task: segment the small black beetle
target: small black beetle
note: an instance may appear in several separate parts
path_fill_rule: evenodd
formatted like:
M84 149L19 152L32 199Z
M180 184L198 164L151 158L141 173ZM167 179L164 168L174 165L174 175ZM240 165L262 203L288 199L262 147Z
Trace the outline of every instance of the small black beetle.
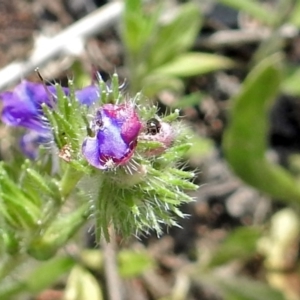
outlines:
M154 135L155 135L160 132L161 126L160 122L155 118L152 118L147 121L147 134Z

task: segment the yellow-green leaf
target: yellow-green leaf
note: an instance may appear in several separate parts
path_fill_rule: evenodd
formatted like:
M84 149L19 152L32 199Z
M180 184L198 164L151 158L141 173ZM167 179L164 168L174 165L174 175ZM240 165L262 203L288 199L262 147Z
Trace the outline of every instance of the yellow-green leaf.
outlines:
M218 70L231 68L235 66L235 63L231 59L221 56L207 53L203 53L189 52L190 53L183 54L179 56L172 61L156 69L154 72L156 74L172 76L186 77L204 74Z

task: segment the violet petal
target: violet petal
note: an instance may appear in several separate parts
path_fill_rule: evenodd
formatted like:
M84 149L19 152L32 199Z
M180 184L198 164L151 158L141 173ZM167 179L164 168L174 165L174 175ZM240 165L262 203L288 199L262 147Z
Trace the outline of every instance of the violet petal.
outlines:
M2 119L4 123L13 126L21 126L42 133L49 131L48 123L43 118L43 112L41 106L44 103L51 108L56 101L56 90L55 86L49 86L45 87L43 83L35 83L24 80L11 92L4 92L0 94L3 104ZM75 95L80 102L88 106L95 102L99 99L99 86L92 85L75 92ZM68 97L69 93L69 88L63 88L63 91Z
M75 93L76 98L78 99L80 103L85 105L90 106L99 100L100 96L99 87L95 85L91 85L79 90L78 89Z
M37 158L38 154L39 146L46 143L50 142L52 138L51 135L42 135L39 133L35 131L30 130L22 136L19 142L19 144L20 148L25 155L29 158L33 160Z
M49 96L43 85L38 83L32 83L27 81L23 81L18 85L16 86L13 92L5 92L0 94L0 97L3 101L3 105L2 120L7 124L13 126L20 126L40 132L49 131L42 119L42 113L41 104L45 103L50 106L50 101Z
M110 104L104 104L97 112L94 122L94 127L96 131L95 137L87 137L82 146L82 153L90 164L99 169L107 169L113 166L125 164L131 157L136 146L137 137L141 128L141 123L136 112L132 106L127 104L116 105Z

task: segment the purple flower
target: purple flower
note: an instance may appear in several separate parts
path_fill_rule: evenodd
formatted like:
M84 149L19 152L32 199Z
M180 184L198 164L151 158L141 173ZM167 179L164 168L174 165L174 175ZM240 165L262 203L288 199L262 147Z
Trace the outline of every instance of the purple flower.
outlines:
M56 100L56 90L54 86L47 86L47 90L42 83L35 83L24 80L11 91L0 93L0 98L3 102L2 121L11 126L20 126L42 133L48 132L49 128L47 123L43 117L43 112L41 106L44 103L50 107L52 107ZM99 88L93 85L77 91L76 90L75 95L82 104L90 105L99 98ZM63 88L64 93L69 96L69 88Z
M30 130L26 133L20 138L19 145L23 153L29 158L33 160L37 158L38 156L39 145L44 145L50 142L52 138L49 134L43 135L42 134L32 130Z
M42 108L42 104L44 103L50 107L54 107L57 98L55 86L47 86L47 88L41 83L35 83L24 80L12 90L0 93L0 98L3 102L2 119L3 122L11 126L21 126L30 130L20 139L20 146L24 154L34 160L37 156L39 144L46 144L52 140L52 134L47 120L45 119ZM99 88L95 85L91 85L75 92L75 95L81 104L90 106L99 99ZM63 88L63 91L67 97L69 93L69 88Z
M82 147L82 152L87 161L93 166L103 170L126 164L132 156L137 143L137 138L142 125L132 103L124 103L119 105L109 104L105 104L97 110L96 115L92 123L92 131L96 134L92 137L87 137L84 141Z

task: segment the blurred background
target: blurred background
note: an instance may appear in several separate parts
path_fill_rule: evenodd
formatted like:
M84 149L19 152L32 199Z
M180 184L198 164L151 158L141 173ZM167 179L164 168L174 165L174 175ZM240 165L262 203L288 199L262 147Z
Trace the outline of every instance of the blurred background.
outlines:
M300 0L185 0L144 1L132 0L121 1L87 0L0 0L0 91L12 88L23 78L39 81L34 69L38 67L46 82L59 82L66 86L68 78L74 78L77 88L90 84L96 71L107 81L115 70L127 84L127 92L131 95L140 91L159 106L161 114L180 108L183 122L189 125L193 145L182 165L189 170L195 170L194 182L199 184L199 190L192 195L196 201L180 209L189 216L179 221L181 228L165 228L165 234L159 238L154 235L132 237L128 241L117 235L110 245L96 246L91 225L84 228L52 260L42 263L32 261L22 266L18 274L4 280L0 288L0 299L73 300L127 299L132 300L233 300L300 300L299 245L300 231L300 47ZM7 127L0 125L0 154L3 161L11 156L9 150L16 136L7 137ZM116 269L114 289L106 284L110 269ZM74 30L69 30L78 22L83 22ZM32 266L38 266L37 272L31 273ZM24 279L30 272L30 281ZM11 282L18 283L9 289Z

